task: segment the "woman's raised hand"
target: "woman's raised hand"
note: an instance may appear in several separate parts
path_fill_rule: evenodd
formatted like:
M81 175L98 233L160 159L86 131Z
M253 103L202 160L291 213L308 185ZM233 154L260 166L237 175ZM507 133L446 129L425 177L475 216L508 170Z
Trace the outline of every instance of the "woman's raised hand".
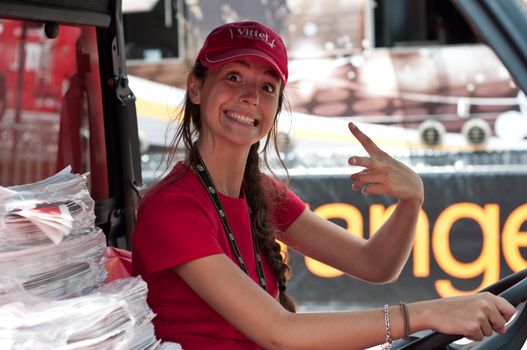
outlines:
M417 200L421 205L424 198L424 192L422 180L414 171L407 166L393 158L381 149L366 135L354 124L350 122L348 125L351 132L361 144L367 152L370 157L364 157L354 156L349 159L349 164L355 166L360 166L366 168L361 171L353 174L351 178L354 182L352 188L365 194L385 194L403 200Z
M490 336L494 331L501 334L505 333L505 323L513 316L515 309L512 305L503 298L487 292L466 296L454 297L413 303L408 305L411 322L425 322L424 327L436 330L442 333L462 335L467 338L477 341L482 340L484 336ZM412 320L412 314L415 310L416 319Z

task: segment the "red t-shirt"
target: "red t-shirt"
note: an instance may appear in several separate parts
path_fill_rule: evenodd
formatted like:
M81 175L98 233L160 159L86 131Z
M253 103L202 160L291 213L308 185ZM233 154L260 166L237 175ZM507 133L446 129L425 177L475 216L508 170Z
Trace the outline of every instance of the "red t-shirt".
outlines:
M181 344L185 350L220 349L258 349L260 348L232 326L198 296L171 268L196 259L220 253L226 254L238 265L215 208L197 176L185 165L179 162L175 169L181 176L178 180L147 197L140 205L137 223L133 237L133 274L142 276L149 288L147 299L149 305L157 315L153 321L157 336L164 341L173 341ZM219 193L228 221L251 278L258 284L248 208L245 198L234 198L225 196ZM284 195L272 200L270 222L275 224L280 231L285 231L304 210L305 204L292 192L279 183L266 177L266 183L278 189ZM276 298L278 292L276 279L265 258L261 255L269 293Z

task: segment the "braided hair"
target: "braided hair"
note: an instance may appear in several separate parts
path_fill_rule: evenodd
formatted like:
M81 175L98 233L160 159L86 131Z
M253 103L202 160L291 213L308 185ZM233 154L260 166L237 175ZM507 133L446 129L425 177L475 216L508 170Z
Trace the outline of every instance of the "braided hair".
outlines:
M280 93L278 107L271 132L267 135L263 149L263 160L260 159L260 141L251 146L244 173L243 188L247 202L251 210L251 221L252 229L264 256L271 267L278 281L279 301L284 308L292 312L296 311L295 302L286 294L286 285L288 273L290 269L286 261L286 257L282 254L280 245L276 240L277 229L269 223L269 202L281 194L265 185L270 183L265 180L266 175L261 172L260 167L261 161L272 172L269 165L268 150L272 143L279 161L283 167L287 171L278 151L276 132L277 117L281 110L285 99L283 85ZM195 166L193 153L194 141L198 138L201 127L201 119L199 107L191 101L187 91L182 109L167 131L177 124L175 135L169 142L168 152L164 153L161 164L163 173L167 173L175 162L178 148L182 142L185 153L185 158L191 167ZM178 180L183 174L172 171L148 191L147 196ZM205 81L207 74L207 69L197 60L191 72L199 79Z
M279 296L279 300L282 306L291 312L295 312L295 305L293 301L286 293L287 274L290 270L285 258L282 254L280 245L276 240L276 229L269 222L269 203L271 203L271 198L275 198L283 194L273 190L273 188L265 187L264 176L260 171L259 142L251 146L244 174L244 191L248 204L251 209L251 221L252 229L268 263L272 268L278 282Z

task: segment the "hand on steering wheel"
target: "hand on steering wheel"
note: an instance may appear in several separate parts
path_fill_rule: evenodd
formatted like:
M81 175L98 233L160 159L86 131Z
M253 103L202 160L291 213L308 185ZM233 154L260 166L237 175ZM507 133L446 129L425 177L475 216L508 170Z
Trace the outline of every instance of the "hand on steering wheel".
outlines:
M524 269L503 279L484 289L480 292L489 292L493 294L497 294L515 307L527 300L527 269ZM423 350L444 349L446 345L463 338L463 335L444 334L436 331L422 338L405 343L395 343L393 349L403 350ZM520 332L513 330L511 337L515 338L516 342L524 343L527 336L524 332ZM527 308L524 308L522 315L525 317L517 317L513 322L522 322L527 324ZM507 336L512 327L509 325L506 335ZM497 345L491 345L492 350L498 348ZM500 343L506 343L503 339ZM524 328L520 324L519 328Z

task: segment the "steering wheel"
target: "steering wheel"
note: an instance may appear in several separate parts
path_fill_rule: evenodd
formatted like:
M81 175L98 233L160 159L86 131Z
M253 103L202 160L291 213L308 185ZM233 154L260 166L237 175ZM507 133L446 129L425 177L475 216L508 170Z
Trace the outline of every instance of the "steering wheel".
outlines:
M486 338L476 347L471 347L471 349L483 350L512 349L521 349L527 338L527 309L525 301L527 301L527 268L508 276L489 286L479 292L488 292L503 297L519 310L514 319L508 324L506 333L502 335L495 333L491 336ZM421 338L405 340L401 340L394 342L392 349L403 350L411 350L456 349L457 347L447 345L464 337L460 335L450 335L435 331Z

